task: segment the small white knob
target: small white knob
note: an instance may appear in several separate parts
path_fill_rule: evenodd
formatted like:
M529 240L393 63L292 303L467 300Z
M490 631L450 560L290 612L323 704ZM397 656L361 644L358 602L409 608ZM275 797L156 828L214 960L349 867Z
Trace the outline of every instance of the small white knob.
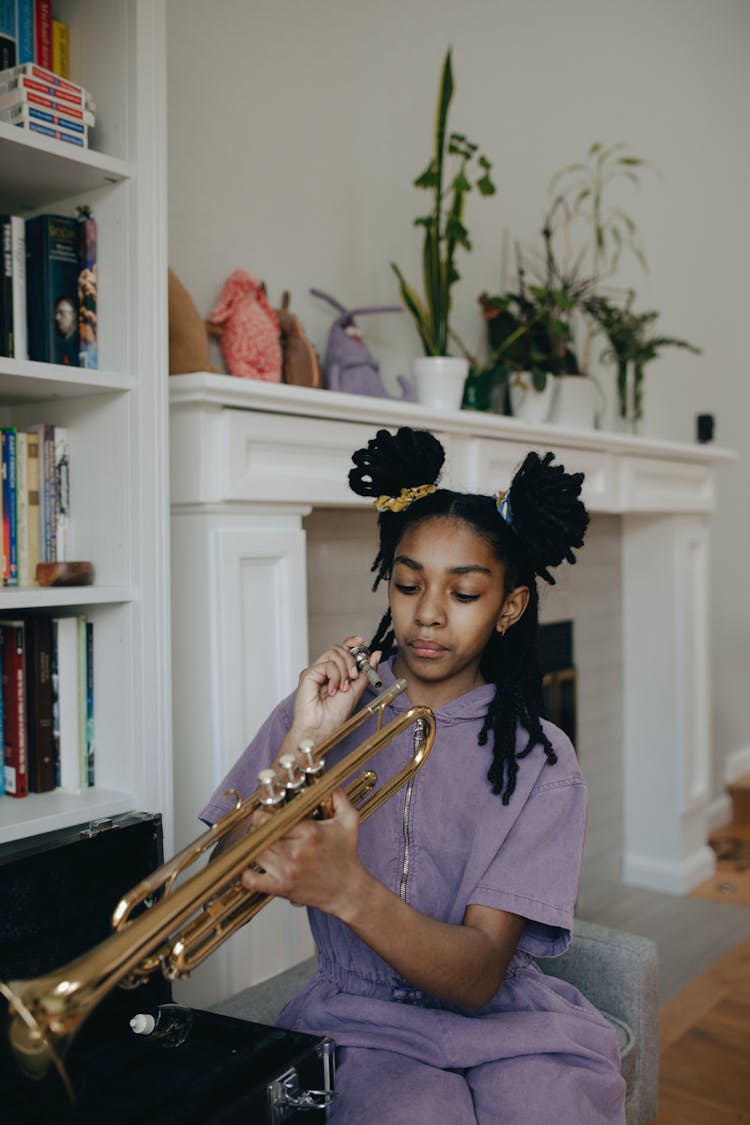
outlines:
M130 1021L130 1027L135 1034L142 1035L148 1035L152 1033L155 1027L156 1022L153 1016L147 1013L137 1013Z

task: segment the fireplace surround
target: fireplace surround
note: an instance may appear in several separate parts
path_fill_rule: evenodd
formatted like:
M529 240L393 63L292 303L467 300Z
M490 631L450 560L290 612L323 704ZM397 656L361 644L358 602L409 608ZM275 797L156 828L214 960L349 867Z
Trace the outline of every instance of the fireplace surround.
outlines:
M595 431L573 433L547 425L529 426L516 419L472 412L432 412L413 404L199 373L170 378L176 844L180 846L196 834L196 813L278 699L292 690L308 656L309 606L305 520L328 508L337 525L369 502L351 494L346 483L351 453L381 426L413 425L434 430L447 450L444 484L487 493L505 486L528 449L553 450L568 470L585 472L583 497L595 522L616 526L621 628L618 643L622 680L621 875L622 881L680 895L713 873L714 857L707 844L711 773L709 631L709 516L715 506L715 465L734 456L710 445L688 445ZM309 953L303 925L276 903L253 923L253 943L240 934L231 941L223 966L212 970L212 992L227 995ZM328 550L335 602L335 546Z

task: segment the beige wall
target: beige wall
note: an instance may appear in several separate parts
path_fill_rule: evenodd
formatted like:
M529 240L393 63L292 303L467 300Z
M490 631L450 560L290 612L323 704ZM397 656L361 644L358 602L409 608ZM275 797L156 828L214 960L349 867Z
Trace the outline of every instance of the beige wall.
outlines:
M725 755L750 746L744 698L750 655L750 600L745 592L744 563L750 554L747 520L750 384L747 359L750 155L745 120L750 97L750 6L743 0L485 0L378 0L168 0L169 260L206 315L229 271L240 266L265 278L273 302L285 287L315 343L322 351L332 316L306 293L315 284L351 304L393 302L398 296L388 262L393 258L416 280L420 247L412 222L427 198L409 185L428 160L439 67L446 45L453 45L456 91L450 124L478 141L495 163L496 198L469 201L467 221L476 251L459 264L463 279L456 292L455 326L470 344L480 339L475 297L485 288L499 288L507 242L536 243L552 172L583 155L592 140L625 141L659 168L636 192L624 188L618 201L639 221L651 269L645 276L633 265L622 270L622 281L637 286L640 306L661 310L660 329L702 345L701 358L670 350L648 370L646 432L691 442L697 412L715 412L719 443L737 449L741 461L720 473L713 562L715 791L720 792ZM366 335L388 378L407 369L418 342L406 315L371 319Z

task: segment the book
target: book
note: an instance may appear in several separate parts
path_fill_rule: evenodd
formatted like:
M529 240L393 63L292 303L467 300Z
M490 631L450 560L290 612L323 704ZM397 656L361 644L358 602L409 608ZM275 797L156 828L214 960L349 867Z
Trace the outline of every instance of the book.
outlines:
M88 148L88 141L86 137L64 130L55 127L51 127L36 121L31 121L25 127L28 131L40 134L56 140L63 141L82 148ZM22 129L24 126L19 123L15 126Z
M55 617L53 621L54 638L53 661L53 718L56 722L55 733L58 770L58 783L61 788L75 792L81 791L81 782L79 756L79 699L78 676L78 621L76 617Z
M55 788L55 771L52 706L52 618L47 614L27 617L25 621L25 640L26 652L25 667L27 731L27 772L29 792L48 792Z
M78 312L77 308L78 268L78 234L76 220L67 216L44 214L26 221L27 328L29 359L78 366Z
M28 555L29 585L36 585L36 564L41 561L40 550L40 521L39 462L39 437L37 432L26 432L27 457Z
M94 370L98 367L97 352L97 230L96 221L88 206L79 206L77 210L79 235L78 246L79 263L78 294L79 362L80 367Z
M27 358L26 292L26 276L25 221L20 215L12 215L10 219L11 227L12 282L13 357L22 360Z
M3 585L10 587L18 587L17 532L17 509L16 502L17 480L16 440L17 432L14 427L4 427L0 432L1 449L0 462L2 477L3 517L3 546L4 564Z
M93 787L95 783L95 744L94 721L94 623L90 620L86 620L85 625L86 659L86 755L87 783L89 787Z
M14 356L13 329L13 264L11 216L3 213L0 218L0 354L10 357Z
M70 560L70 485L69 481L70 453L69 431L67 427L53 426L53 461L55 516L55 552L54 561L61 562Z
M81 788L87 788L89 784L88 779L88 747L87 732L88 710L87 675L87 654L86 617L81 615L77 619L77 679L78 731L78 766L79 784Z
M17 49L16 40L4 35L0 34L0 71L13 67L17 58Z
M68 25L64 22L53 18L52 25L52 69L59 77L69 78L69 48Z
M79 119L69 117L22 101L11 107L4 109L0 109L0 120L8 124L29 128L36 123L62 130L66 130L82 138L87 139L88 130L86 125Z
M52 69L52 23L51 0L34 0L34 26L35 48L34 56L36 63L47 69Z
M33 64L34 56L34 0L17 0L17 65Z
M3 710L2 675L2 646L3 642L2 631L0 628L0 795L5 794L5 771L4 766L5 762L4 741Z
M13 109L19 106L37 107L66 117L90 126L95 124L96 119L93 113L77 104L59 100L55 97L24 88L17 88L0 95L0 109L4 110Z
M16 528L17 550L18 584L21 588L30 586L29 553L28 485L28 434L19 429L16 434L16 475L17 479L16 498Z
M25 661L25 628L23 620L3 622L0 626L3 638L2 651L2 682L5 784L6 793L13 797L20 798L27 796L26 715Z
M58 76L52 70L27 62L5 70L0 76L0 94L16 89L26 89L49 95L66 102L95 111L95 104L88 91L82 87Z
M0 0L0 71L15 65L17 57L17 38L16 5L15 0Z

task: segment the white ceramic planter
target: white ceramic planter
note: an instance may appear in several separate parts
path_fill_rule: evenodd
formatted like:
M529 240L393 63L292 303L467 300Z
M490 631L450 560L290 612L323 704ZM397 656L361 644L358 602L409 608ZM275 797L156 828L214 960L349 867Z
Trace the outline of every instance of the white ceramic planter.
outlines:
M465 358L441 356L422 356L413 360L413 372L417 402L434 409L456 411L460 410L465 382L468 375L468 362Z
M576 375L562 375L555 378L555 387L554 398L549 418L552 423L568 430L591 430L595 428L597 411L603 404L601 391L597 383L590 376Z
M535 388L531 374L527 372L515 372L510 377L509 388L512 415L532 424L542 423L548 420L552 406L555 388L555 377L548 373L544 390L539 391Z

